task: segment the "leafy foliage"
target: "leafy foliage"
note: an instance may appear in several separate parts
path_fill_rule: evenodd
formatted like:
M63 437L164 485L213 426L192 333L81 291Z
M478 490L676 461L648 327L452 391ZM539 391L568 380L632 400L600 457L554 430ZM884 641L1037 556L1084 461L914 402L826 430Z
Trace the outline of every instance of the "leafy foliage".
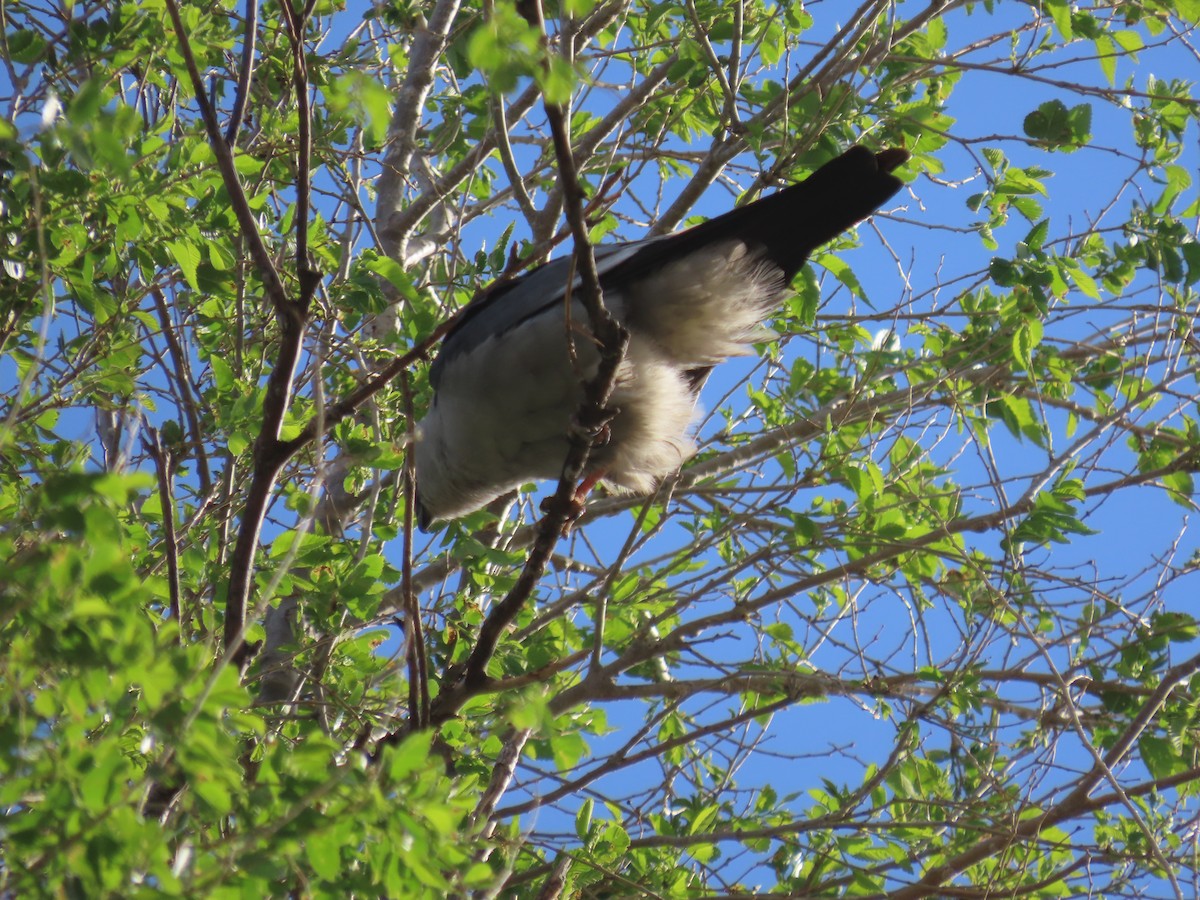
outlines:
M22 3L6 6L0 161L0 672L0 892L14 896L659 896L1195 895L1200 651L1193 601L1200 549L1189 526L1200 464L1195 60L1196 0L1134 0L1117 8L1066 3L868 3L836 13L819 3L544 3L456 2L244 7L156 2L55 9ZM521 575L538 552L533 491L420 538L412 532L404 475L406 445L429 397L426 363L438 326L485 284L567 247L564 189L544 101L563 110L593 241L671 230L807 174L853 142L910 151L896 205L825 249L797 279L758 361L725 367L709 387L699 455L653 497L596 497L539 579Z

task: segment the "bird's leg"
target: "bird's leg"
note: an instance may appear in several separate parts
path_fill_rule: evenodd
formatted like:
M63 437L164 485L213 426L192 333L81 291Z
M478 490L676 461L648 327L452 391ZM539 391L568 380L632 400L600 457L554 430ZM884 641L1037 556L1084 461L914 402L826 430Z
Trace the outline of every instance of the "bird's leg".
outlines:
M588 495L597 483L602 480L606 473L607 469L597 469L583 478L575 490L572 503L574 508L578 510L575 518L582 514L586 501Z
M567 508L562 528L562 536L567 537L575 521L582 516L586 505L587 496L594 487L606 474L606 469L596 469L582 479L567 502ZM542 514L551 513L557 494L543 499L540 506Z

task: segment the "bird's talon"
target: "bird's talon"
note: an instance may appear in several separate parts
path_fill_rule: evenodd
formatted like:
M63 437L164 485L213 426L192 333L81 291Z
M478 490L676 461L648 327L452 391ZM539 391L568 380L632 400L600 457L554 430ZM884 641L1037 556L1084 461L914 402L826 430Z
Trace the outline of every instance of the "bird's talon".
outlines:
M580 497L577 492L565 504L565 511L556 503L558 499L557 494L544 498L540 504L540 510L543 515L549 515L560 511L564 514L560 533L563 538L568 536L575 522L582 516L585 506L585 497Z
M572 422L572 430L576 436L584 438L594 445L602 445L608 443L611 437L610 423L620 412L620 408L606 408L595 412L588 410L581 412Z

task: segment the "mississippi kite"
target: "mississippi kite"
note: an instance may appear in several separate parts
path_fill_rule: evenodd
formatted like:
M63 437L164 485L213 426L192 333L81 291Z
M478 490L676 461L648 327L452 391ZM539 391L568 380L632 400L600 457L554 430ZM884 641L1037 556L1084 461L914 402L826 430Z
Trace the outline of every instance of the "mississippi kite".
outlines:
M806 180L681 232L633 242L596 246L595 255L605 306L631 335L610 402L616 412L604 441L591 450L584 488L600 481L623 491L646 492L685 462L696 449L689 432L699 391L710 369L727 358L752 352L750 344L771 337L762 325L784 297L789 284L813 250L873 213L903 186L892 173L909 155L903 150L870 151L857 145L821 167ZM429 373L434 394L429 411L418 427L415 455L419 523L461 516L532 480L558 478L568 451L568 427L582 399L582 381L593 376L600 356L584 334L588 316L576 298L567 303L568 292L580 290L571 256L545 264L518 278L495 283L470 303L444 340Z

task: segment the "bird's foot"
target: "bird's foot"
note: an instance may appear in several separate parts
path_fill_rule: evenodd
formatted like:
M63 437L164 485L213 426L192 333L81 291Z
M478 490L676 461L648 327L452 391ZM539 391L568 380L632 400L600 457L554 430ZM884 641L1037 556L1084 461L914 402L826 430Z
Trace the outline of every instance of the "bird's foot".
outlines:
M559 506L557 494L545 498L541 501L540 510L543 515L550 515L560 511L562 517L562 523L560 531L560 537L567 537L572 529L575 522L582 516L585 506L586 497L581 497L577 490L570 498L565 501L565 509Z
M566 503L566 508L563 512L563 522L561 533L563 537L568 536L574 524L582 515L585 509L588 495L597 482L603 478L605 473L603 470L597 470L584 477ZM558 498L556 494L543 499L540 505L541 511L545 516L559 510L556 502Z
M576 436L585 440L593 447L606 445L611 439L611 429L610 424L620 411L618 407L597 409L591 408L581 410L571 423L572 436Z

